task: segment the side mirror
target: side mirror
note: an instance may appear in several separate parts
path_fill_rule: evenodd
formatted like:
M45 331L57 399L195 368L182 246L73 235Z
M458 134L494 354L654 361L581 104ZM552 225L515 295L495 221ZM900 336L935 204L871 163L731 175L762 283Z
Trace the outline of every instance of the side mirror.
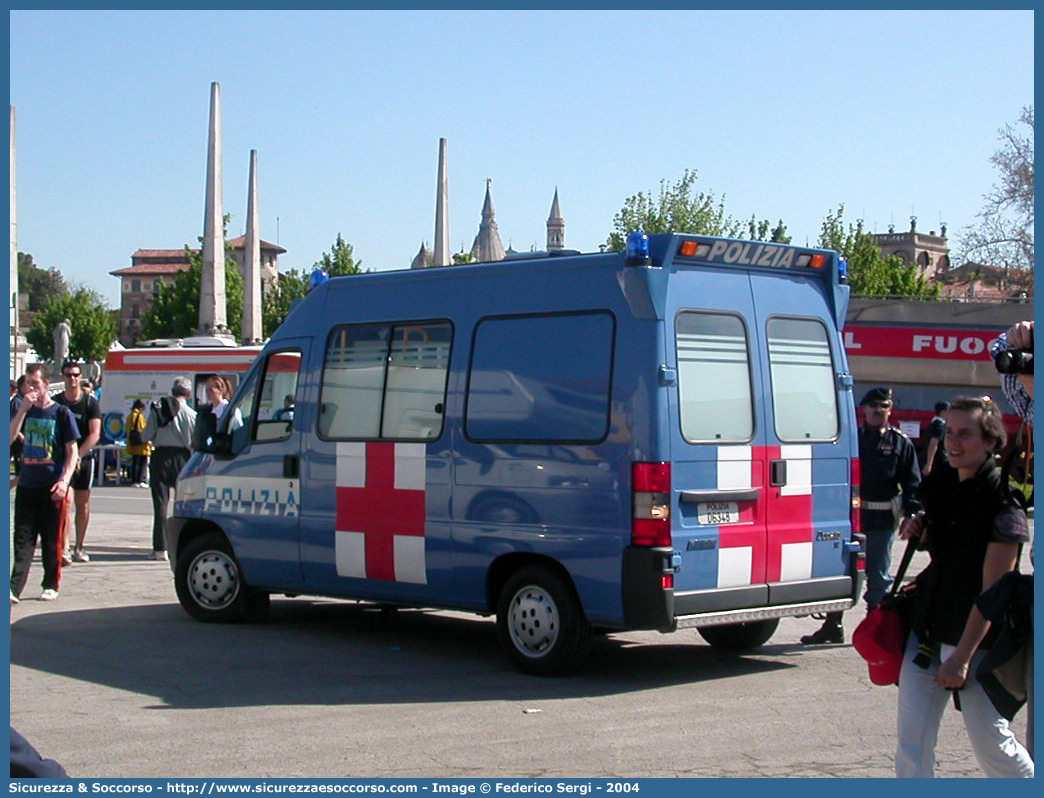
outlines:
M208 405L204 406L197 414L192 441L193 450L203 453L218 455L228 455L231 451L229 434L217 432L217 418Z

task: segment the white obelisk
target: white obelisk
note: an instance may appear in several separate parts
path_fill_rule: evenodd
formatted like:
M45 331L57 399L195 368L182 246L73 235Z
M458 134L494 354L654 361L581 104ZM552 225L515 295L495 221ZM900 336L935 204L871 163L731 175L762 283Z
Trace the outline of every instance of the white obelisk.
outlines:
M445 266L450 265L448 238L448 188L447 165L447 142L446 138L439 138L438 176L434 246L432 257L432 266Z
M198 334L204 336L227 335L225 283L225 257L222 198L221 131L220 114L220 85L214 81L211 85L210 117L209 128L201 284Z
M244 293L241 337L244 344L261 343L262 337L261 286L260 271L261 267L258 199L257 166L257 150L250 150L249 181L247 205L247 226L245 239L244 266Z

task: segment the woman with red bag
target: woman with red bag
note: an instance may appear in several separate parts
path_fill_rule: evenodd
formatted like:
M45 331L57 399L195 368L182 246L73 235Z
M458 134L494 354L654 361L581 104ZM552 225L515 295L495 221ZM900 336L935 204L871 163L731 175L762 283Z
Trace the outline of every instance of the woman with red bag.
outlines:
M931 564L917 577L912 626L900 673L898 706L896 772L898 777L933 777L938 730L947 701L955 690L965 726L980 766L989 777L1034 777L1034 763L972 674L997 634L975 605L975 598L1016 567L1021 544L1028 540L1026 514L1010 500L995 463L995 453L1005 445L1006 437L999 408L988 398L957 398L950 404L944 441L949 465L934 469L921 488L926 511L905 521L899 535L906 540L928 529L922 544L931 554Z

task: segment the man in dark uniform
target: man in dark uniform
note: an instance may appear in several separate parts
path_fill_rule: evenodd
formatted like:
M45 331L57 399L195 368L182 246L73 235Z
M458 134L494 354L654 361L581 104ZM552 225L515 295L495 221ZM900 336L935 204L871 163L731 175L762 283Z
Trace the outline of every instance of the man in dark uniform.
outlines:
M922 472L923 476L928 476L936 464L946 458L943 444L946 428L945 414L949 407L949 402L942 401L935 404L935 415L929 423L927 431L928 441L925 462Z
M865 565L867 588L864 598L869 609L873 609L886 594L892 583L890 575L891 549L900 519L922 510L922 506L915 496L922 479L914 445L907 435L887 423L894 402L891 389L879 387L868 390L860 403L865 412L865 423L859 434L861 518L862 531L866 537L866 554ZM822 627L815 632L800 639L805 645L844 642L841 612L828 613Z

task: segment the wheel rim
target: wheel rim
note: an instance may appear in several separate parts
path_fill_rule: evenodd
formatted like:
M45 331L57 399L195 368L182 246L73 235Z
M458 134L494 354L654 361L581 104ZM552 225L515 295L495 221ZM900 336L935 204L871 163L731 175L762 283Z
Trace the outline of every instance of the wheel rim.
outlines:
M508 620L508 628L511 639L517 650L528 657L537 658L544 656L554 647L559 635L560 621L558 609L551 595L541 587L530 585L519 590L512 599Z
M238 569L231 557L223 552L211 550L202 553L195 558L189 567L188 580L191 593L195 601L205 609L218 610L227 607L236 599L239 589Z

